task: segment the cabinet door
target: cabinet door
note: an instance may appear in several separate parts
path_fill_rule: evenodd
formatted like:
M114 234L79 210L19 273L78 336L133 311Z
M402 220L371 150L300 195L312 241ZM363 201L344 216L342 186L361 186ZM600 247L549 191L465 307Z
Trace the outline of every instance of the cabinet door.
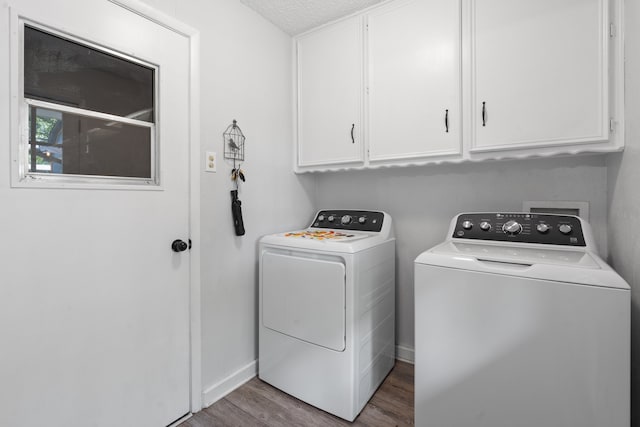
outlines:
M461 149L460 77L460 1L409 0L396 2L368 14L368 94L369 159L373 161L382 160L426 157L459 153Z
M358 16L328 26L304 36L297 40L298 78L298 166L328 165L359 162L363 162L362 127L362 68L363 36L362 17Z
M473 0L472 5L472 69L471 73L472 103L471 111L473 135L471 152L518 148L527 148L602 141L608 139L608 67L607 0Z

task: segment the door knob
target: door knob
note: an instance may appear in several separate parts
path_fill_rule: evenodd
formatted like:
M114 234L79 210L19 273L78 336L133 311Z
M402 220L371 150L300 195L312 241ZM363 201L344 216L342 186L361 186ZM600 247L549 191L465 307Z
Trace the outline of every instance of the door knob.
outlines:
M171 245L171 249L175 252L182 252L188 249L189 245L185 242L183 240L177 239L173 241Z

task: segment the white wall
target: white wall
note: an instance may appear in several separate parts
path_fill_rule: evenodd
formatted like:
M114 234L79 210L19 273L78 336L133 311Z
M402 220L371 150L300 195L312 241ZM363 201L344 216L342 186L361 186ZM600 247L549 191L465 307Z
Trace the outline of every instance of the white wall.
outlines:
M397 241L397 344L413 349L414 345L413 266L413 261L419 253L444 240L450 220L457 213L465 211L522 211L522 200L569 200L590 202L591 222L602 253L606 248L606 224L607 218L606 195L606 182L605 156L585 156L581 157L496 162L476 164L448 165L322 174L317 177L316 208L342 208L379 209L388 212L394 218Z
M640 63L640 4L636 1L627 1L625 5L625 51L626 63L625 67L626 139L625 151L621 154L611 155L608 161L609 233L610 264L631 284L632 359L631 363L632 411L631 425L640 425L640 297L638 293L640 289L640 230L637 225L640 214Z
M208 389L229 375L251 363L257 358L257 240L261 235L306 226L312 215L313 176L298 177L292 173L292 113L291 38L236 0L145 0L149 4L201 31L201 124L202 150L223 151L222 134L234 118L246 136L246 162L242 165L248 179L240 189L246 232L244 237L235 237L230 208L230 165L220 162L216 174L201 172L202 202L202 336L203 390Z

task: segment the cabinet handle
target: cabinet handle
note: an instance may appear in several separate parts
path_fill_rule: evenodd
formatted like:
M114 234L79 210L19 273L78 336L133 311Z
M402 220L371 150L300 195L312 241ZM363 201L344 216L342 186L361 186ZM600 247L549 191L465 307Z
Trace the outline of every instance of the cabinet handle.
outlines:
M482 102L482 126L486 126L486 102Z
M449 131L449 128L448 109L446 109L445 112L445 125L446 133L450 132Z
M355 124L352 124L351 133L351 137L353 145L355 142L354 136L354 132Z

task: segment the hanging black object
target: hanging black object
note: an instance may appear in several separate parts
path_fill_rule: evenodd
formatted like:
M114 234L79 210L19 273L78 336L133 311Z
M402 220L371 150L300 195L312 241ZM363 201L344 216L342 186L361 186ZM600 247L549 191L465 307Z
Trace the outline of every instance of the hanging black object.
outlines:
M244 159L245 137L235 119L234 119L231 125L228 126L223 134L224 154L224 159L233 161L233 168L231 172L231 179L235 185L235 190L231 190L231 206L234 224L235 232L237 236L241 236L245 235L245 230L242 215L241 202L238 198L239 181L246 182L245 172L241 168Z
M230 191L232 200L231 205L232 212L234 224L235 232L237 236L241 236L245 234L245 230L243 222L241 206L241 202L238 198L238 192L239 191L235 190Z

